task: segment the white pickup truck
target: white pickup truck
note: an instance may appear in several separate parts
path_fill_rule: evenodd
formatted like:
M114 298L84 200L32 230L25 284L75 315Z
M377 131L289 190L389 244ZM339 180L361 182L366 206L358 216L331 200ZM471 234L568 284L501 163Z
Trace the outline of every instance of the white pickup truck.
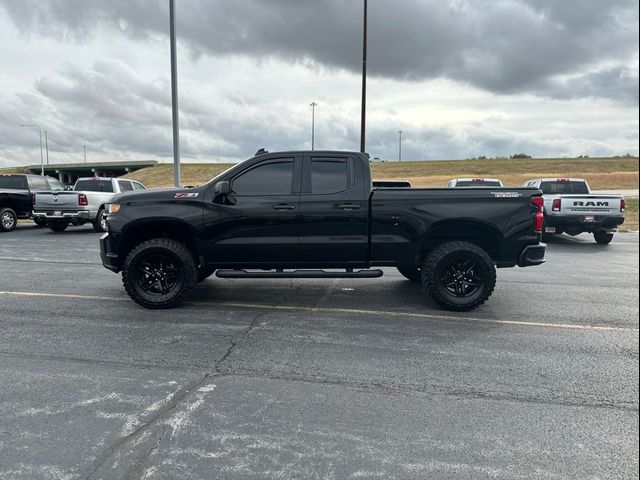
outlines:
M551 235L565 233L574 236L584 232L593 233L595 241L599 244L607 244L611 242L618 226L624 223L625 200L623 196L618 194L611 195L593 194L586 180L573 178L545 178L530 180L524 183L522 187L533 187L542 190L544 201L544 234L547 238Z
M137 181L113 178L88 177L78 179L72 191L42 192L36 192L33 204L33 217L39 221L45 222L50 229L57 232L63 231L70 225L80 225L91 222L96 232L103 232L107 230L106 219L106 207L112 200L114 196L120 193L147 189L144 185Z

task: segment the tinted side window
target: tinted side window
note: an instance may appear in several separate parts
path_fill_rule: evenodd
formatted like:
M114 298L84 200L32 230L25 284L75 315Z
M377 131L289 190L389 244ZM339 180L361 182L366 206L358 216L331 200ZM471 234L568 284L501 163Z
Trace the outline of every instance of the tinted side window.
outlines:
M311 190L313 194L326 194L342 192L348 189L349 185L349 177L346 159L313 159L311 162Z
M26 177L22 176L0 175L0 188L7 189L15 189L26 190L27 186Z
M118 181L120 188L120 190L123 192L133 191L133 187L131 183L132 182L121 180Z
M113 193L113 189L112 182L108 180L79 180L76 184L74 190L77 191L85 191L102 192L106 192Z
M260 165L252 169L241 174L233 180L232 191L238 195L283 195L290 194L292 190L293 170L294 165L293 160L288 159L286 160L280 160Z

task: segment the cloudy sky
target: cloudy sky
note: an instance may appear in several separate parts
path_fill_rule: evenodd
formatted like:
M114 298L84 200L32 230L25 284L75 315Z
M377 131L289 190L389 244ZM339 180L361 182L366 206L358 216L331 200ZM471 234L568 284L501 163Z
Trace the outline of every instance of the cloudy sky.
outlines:
M527 153L537 156L557 156L638 154L638 0L369 0L369 57L367 151L373 156L397 159L398 131L403 130L403 159L447 159ZM176 0L177 15L181 140L181 150L184 161L237 161L251 156L259 147L275 150L311 148L311 102L316 101L316 148L357 150L359 146L362 37L362 0ZM0 167L40 162L37 129L19 127L19 123L37 123L48 133L50 162L82 161L82 145L87 147L88 160L172 159L168 22L168 0L0 0Z

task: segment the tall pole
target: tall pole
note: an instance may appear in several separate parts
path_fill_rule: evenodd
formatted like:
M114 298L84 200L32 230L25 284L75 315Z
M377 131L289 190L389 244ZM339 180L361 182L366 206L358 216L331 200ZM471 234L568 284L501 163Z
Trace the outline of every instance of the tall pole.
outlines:
M41 176L44 176L44 161L43 152L42 135L42 131L39 125L35 124L22 124L19 126L24 127L34 127L38 128L39 134L40 147L41 161Z
M176 36L175 13L175 0L169 0L170 6L170 44L171 66L171 81L172 103L173 139L174 175L174 183L176 187L180 187L180 160L179 137L178 95L177 71L176 48Z
M361 116L361 125L360 148L360 152L365 153L365 136L366 114L366 87L367 65L367 0L364 0L364 16L363 39L363 51L362 74L362 93Z
M48 142L48 138L46 129L44 133L45 135L45 140L46 158L46 162L48 166L49 164L49 157Z
M312 108L312 125L311 146L311 150L313 151L315 147L315 108L318 104L316 102L312 102L310 105Z
M87 163L86 150L86 145L83 145L83 149L84 161L85 165Z
M398 161L400 162L402 158L402 135L403 131L401 130L398 131L399 135L399 146Z

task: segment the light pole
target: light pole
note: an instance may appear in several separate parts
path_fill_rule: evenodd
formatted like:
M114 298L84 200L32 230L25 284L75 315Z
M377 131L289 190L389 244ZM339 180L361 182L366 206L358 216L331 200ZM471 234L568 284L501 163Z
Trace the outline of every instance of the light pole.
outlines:
M315 108L318 104L316 102L312 102L310 105L312 109L312 122L311 149L313 152L315 145Z
M24 127L34 127L38 128L39 132L40 149L41 159L41 176L44 176L44 161L43 154L42 135L42 131L39 125L35 124L22 124L19 126Z
M48 138L46 129L44 133L45 135L45 144L46 158L46 162L48 166L49 164L49 157L48 142Z
M176 48L175 4L175 0L169 0L170 10L170 46L171 70L172 113L173 133L174 180L175 187L180 187L180 161L179 138L178 94L177 71Z
M403 131L401 130L398 131L399 137L399 146L398 161L400 162L402 158L402 137Z
M367 0L364 0L364 15L363 38L363 50L362 73L362 93L361 116L361 126L360 149L361 153L365 153L365 136L366 114L366 86L367 64Z
M86 145L83 145L83 151L84 161L85 165L87 163L86 150Z

